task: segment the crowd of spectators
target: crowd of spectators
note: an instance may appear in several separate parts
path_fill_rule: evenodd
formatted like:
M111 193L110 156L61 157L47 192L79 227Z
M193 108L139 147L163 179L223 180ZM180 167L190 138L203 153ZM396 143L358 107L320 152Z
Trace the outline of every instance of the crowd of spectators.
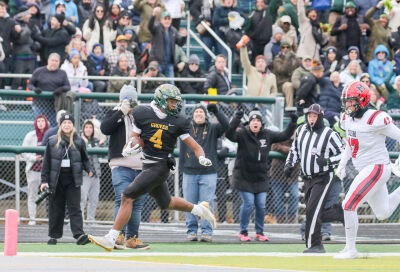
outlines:
M241 92L245 95L266 97L284 96L286 108L295 107L299 113L313 103L318 103L325 109L325 117L332 126L341 112L340 96L344 86L358 80L365 82L372 89L371 108L400 114L400 0L383 1L305 0L192 0L184 2L180 0L135 0L129 1L85 0L27 1L0 1L0 72L31 73L32 77L28 82L19 78L12 79L0 78L0 90L10 85L12 89L29 89L39 94L43 91L51 91L54 95L54 109L40 99L34 99L32 107L36 116L46 116L51 126L56 124L55 113L62 108L71 111L75 93L102 92L119 93L123 85L135 85L130 79L92 80L70 77L77 76L105 76L132 77L138 75L142 76L141 93L152 93L163 81L145 80L151 77L171 77L206 78L205 82L176 82L183 94L232 94L234 87L226 67L229 61L234 62L234 71L246 73L247 87ZM187 58L182 48L186 42L188 33L180 25L184 12L189 10L191 23L202 41L216 56L214 61L205 50L201 56L193 54ZM290 203L287 219L292 223L298 197L295 193L297 185L294 179L275 175L272 183L289 183L290 190L295 200ZM82 121L88 119L102 119L104 114L99 108L96 100L86 99L82 103L95 106L82 107ZM204 21L234 52L230 61L227 52L203 26ZM278 221L282 222L283 212L277 208L282 204L276 199L283 193L276 190L274 202ZM39 144L42 131L37 130L39 123L36 119L36 140L29 144ZM289 142L274 146L274 150L286 150ZM249 42L241 43L243 35L249 36ZM31 200L30 217L35 217ZM93 139L86 137L88 145L93 145ZM31 154L32 161L41 159ZM88 218L93 219L92 213L88 211ZM35 171L27 170L32 177Z

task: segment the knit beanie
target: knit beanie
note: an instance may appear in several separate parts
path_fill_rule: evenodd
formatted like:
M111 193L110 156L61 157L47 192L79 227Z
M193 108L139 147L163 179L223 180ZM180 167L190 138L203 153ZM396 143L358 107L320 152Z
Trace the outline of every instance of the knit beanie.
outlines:
M62 121L69 120L73 123L74 123L74 118L72 114L71 116L71 114L67 112L67 113L62 114L60 120L60 125L64 122Z
M135 87L130 85L123 85L123 86L120 91L120 101L127 99L131 101L137 101L137 92Z
M62 14L55 14L54 16L59 22L61 25L63 23L65 19L65 15L61 13Z

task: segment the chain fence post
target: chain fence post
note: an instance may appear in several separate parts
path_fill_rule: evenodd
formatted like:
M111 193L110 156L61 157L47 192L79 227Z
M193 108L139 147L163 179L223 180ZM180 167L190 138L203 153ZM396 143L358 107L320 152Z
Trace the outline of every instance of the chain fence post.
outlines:
M16 154L15 157L15 192L16 210L18 211L19 219L21 214L20 211L20 165L19 154Z

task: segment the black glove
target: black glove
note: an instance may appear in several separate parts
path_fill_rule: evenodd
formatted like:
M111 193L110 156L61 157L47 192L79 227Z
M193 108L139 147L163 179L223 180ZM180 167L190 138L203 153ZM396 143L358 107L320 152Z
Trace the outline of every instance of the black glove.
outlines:
M167 160L167 165L170 170L174 172L176 168L176 163L174 157L168 157Z
M218 158L221 159L226 158L228 156L229 150L227 147L225 147L221 149L218 154Z
M243 117L244 113L243 111L239 110L237 112L236 110L235 116L236 118L241 119Z
M207 106L207 110L215 115L218 113L218 109L217 105L213 103L209 103Z
M292 167L289 165L285 165L284 169L284 173L285 177L290 177L292 173L293 167Z
M57 88L53 91L53 95L57 96L61 94L63 90L62 87L58 87L60 88Z
M318 156L318 158L316 160L317 163L320 168L321 168L325 166L330 164L330 163L329 159L327 159L322 156Z
M116 30L118 25L118 20L113 20L112 25L113 30Z
M291 119L292 124L293 123L297 123L298 117L299 116L295 113L292 113L289 115Z
M39 88L37 86L34 90L34 92L37 94L39 94L43 91Z

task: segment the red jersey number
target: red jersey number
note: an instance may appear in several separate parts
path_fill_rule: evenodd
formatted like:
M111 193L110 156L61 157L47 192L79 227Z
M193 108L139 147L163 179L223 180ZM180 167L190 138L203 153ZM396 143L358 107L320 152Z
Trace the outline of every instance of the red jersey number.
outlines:
M348 142L352 149L352 157L355 158L356 158L359 147L359 144L358 139L353 138L349 137Z

